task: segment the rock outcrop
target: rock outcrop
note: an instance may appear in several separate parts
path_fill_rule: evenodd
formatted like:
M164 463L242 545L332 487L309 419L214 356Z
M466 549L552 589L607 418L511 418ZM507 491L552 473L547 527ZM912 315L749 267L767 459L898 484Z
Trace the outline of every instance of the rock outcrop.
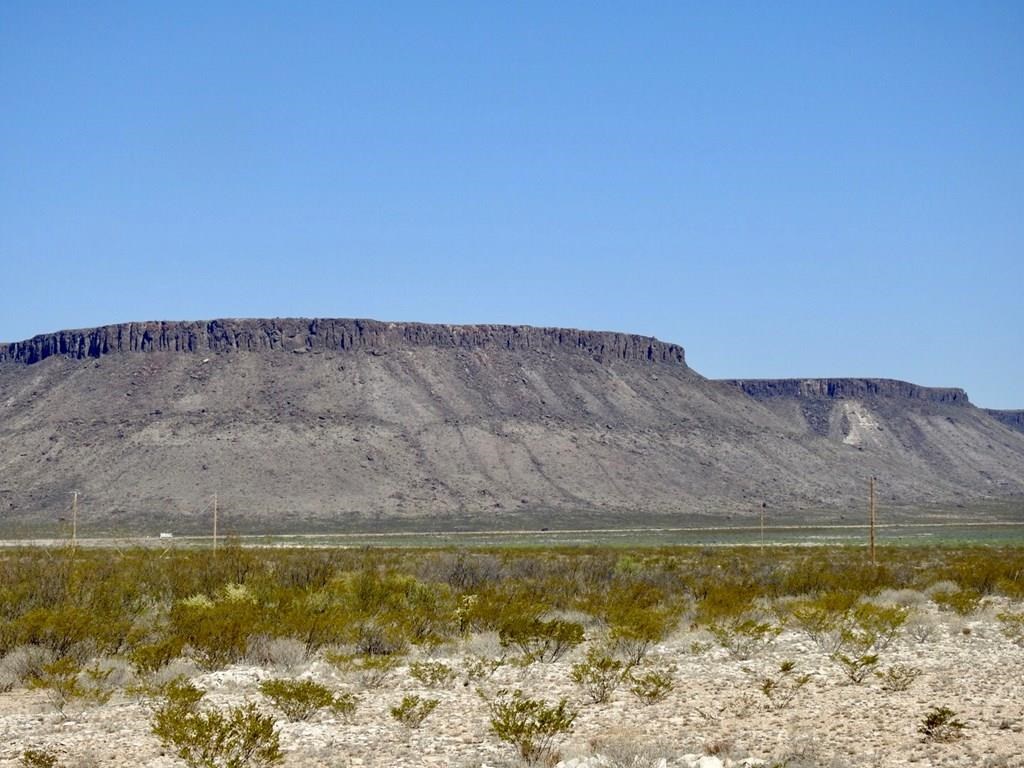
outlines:
M898 380L874 378L816 378L812 379L756 379L722 380L727 384L738 388L748 395L757 399L784 398L804 398L851 399L879 397L918 400L935 403L967 405L969 401L967 393L963 389L926 387Z
M986 413L1007 426L1018 431L1024 432L1024 410L1005 410L985 409Z
M413 323L395 323L358 319L222 319L206 322L146 322L121 324L44 334L19 342L0 344L0 362L34 364L56 355L74 359L95 358L122 352L161 352L194 353L289 351L354 351L385 352L392 349L415 347L502 349L520 351L582 353L602 361L652 362L685 365L684 348L648 337L619 333L502 325L444 325Z

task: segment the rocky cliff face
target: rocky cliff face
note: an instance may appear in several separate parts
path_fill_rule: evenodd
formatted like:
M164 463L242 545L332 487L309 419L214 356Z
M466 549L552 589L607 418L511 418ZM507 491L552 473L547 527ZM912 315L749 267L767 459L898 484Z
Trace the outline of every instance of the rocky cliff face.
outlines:
M309 351L353 351L384 352L415 347L501 349L519 351L580 353L602 361L654 362L685 366L684 348L652 338L618 333L500 325L469 325L461 326L385 322L355 319L297 319L249 320L223 319L206 322L155 322L129 323L40 335L24 341L0 345L0 362L34 364L56 355L75 359L96 358L115 353L137 352L214 353L222 352Z
M1003 410L985 409L986 413L1007 426L1019 431L1024 432L1024 410Z
M786 398L797 398L854 399L879 397L916 400L934 403L967 405L969 401L967 394L963 389L926 387L898 380L870 378L861 379L851 378L826 378L822 379L758 379L726 380L722 382L738 388L748 395L757 399Z

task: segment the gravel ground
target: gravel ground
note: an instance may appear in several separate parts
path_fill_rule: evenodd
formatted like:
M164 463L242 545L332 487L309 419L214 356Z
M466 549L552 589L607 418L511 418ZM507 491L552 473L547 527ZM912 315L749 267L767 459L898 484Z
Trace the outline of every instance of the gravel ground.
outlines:
M348 720L322 712L305 722L278 720L286 766L456 766L460 768L515 765L514 751L490 733L487 707L481 693L492 697L500 688L521 689L529 696L554 702L565 696L579 712L573 732L556 742L564 766L633 765L693 766L701 756L715 752L723 765L782 761L793 768L817 766L945 766L1019 768L1024 762L1024 650L1003 635L995 615L1008 604L997 601L969 618L939 612L931 602L919 605L917 620L933 627L933 636L921 642L905 631L880 655L881 670L900 663L921 669L921 675L906 692L886 692L877 678L850 685L836 663L803 633L788 628L764 651L750 660L736 660L703 633L680 632L650 652L644 666L673 669L674 688L664 701L646 706L621 686L606 704L590 704L570 678L571 665L582 657L585 645L555 663L503 664L487 680L466 679L467 659L475 655L500 655L501 649L493 636L477 636L456 647L442 648L430 658L448 663L462 674L447 688L432 690L408 674L408 666L397 667L379 688L366 689L354 673L343 673L321 660L312 660L293 672L245 665L193 677L211 707L255 701L267 712L275 711L256 689L260 681L273 677L310 677L337 689L358 692L360 703ZM41 692L18 687L0 696L0 766L17 766L25 748L50 748L65 766L179 766L185 764L162 748L149 729L150 708L120 691L103 707L70 707L61 718ZM759 689L759 681L788 658L812 678L788 707L773 711ZM925 741L916 729L932 706L949 706L967 726L961 739L945 743ZM388 712L408 693L440 700L436 709L416 731L403 727ZM646 759L630 763L623 756L646 748Z

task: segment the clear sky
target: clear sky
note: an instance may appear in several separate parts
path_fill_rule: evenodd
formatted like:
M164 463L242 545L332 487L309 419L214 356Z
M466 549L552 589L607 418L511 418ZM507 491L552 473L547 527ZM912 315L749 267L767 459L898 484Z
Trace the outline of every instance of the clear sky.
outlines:
M930 385L963 386L981 406L1024 407L1024 2L992 2L572 3L59 2L4 0L0 10L0 340L13 341L51 330L133 320L265 316L332 316L458 323L493 322L608 329L650 334L684 345L691 366L710 377L885 376Z

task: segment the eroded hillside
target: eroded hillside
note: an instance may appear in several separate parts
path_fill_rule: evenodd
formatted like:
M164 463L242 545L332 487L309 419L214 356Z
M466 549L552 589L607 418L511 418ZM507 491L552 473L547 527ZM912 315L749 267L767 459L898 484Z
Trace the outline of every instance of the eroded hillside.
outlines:
M224 320L207 323L141 323L51 334L0 348L0 512L8 526L47 524L66 511L72 490L79 490L93 525L130 532L158 525L197 526L212 494L217 493L225 516L238 530L320 530L339 526L462 527L569 526L707 521L754 513L764 500L778 516L835 515L863 505L865 477L879 475L884 502L893 507L1013 499L1024 493L1024 435L969 404L961 390L934 390L897 383L807 391L709 381L687 367L682 347L648 338L620 334L510 326L440 326L348 320Z

